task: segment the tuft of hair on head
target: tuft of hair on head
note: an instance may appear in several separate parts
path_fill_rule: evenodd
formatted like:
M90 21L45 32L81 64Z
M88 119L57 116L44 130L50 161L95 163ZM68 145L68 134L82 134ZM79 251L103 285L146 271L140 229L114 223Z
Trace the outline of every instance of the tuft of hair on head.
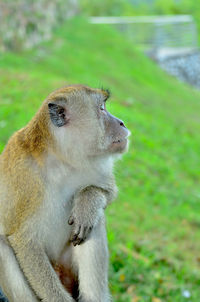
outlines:
M103 91L106 97L105 102L109 97L110 99L111 93L111 92L109 88L107 88L101 87L101 91Z

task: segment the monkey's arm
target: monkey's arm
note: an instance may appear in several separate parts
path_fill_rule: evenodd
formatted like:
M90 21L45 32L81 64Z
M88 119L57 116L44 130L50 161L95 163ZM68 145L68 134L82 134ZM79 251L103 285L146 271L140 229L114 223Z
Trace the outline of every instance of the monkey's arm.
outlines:
M74 301L70 295L65 290L52 267L47 255L43 247L38 244L37 240L30 240L31 235L27 241L26 238L22 233L18 232L18 234L14 234L9 237L9 242L14 251L17 260L23 273L32 289L36 295L41 301L46 302L72 302Z
M92 229L94 227L98 224L99 220L102 216L104 214L104 210L109 203L116 197L117 193L117 188L115 184L114 179L108 187L104 188L93 186L89 186L80 191L74 196L72 213L69 219L68 223L73 226L71 237L70 239L74 246L80 244L85 241Z

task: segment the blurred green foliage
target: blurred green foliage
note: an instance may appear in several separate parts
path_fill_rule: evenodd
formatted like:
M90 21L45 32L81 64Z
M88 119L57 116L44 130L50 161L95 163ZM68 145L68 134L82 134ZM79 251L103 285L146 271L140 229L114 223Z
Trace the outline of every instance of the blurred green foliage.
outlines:
M109 0L111 1L104 0L100 1L96 0L92 1L86 0L80 0L79 2L82 13L83 12L90 15L97 16L103 15L107 16L112 15L118 16L122 15L141 14L143 15L148 14L190 14L198 16L200 14L199 10L200 6L200 2L193 0L142 0L144 1L136 0Z
M133 48L132 44L110 27L87 24L84 20L77 18L68 22L56 31L52 40L42 44L34 50L20 54L8 53L0 54L0 146L1 152L11 134L28 122L47 95L54 89L69 83L82 83L97 87L109 87L112 92L112 100L108 104L108 110L123 119L132 132L130 139L130 150L116 166L116 176L120 191L116 202L107 209L108 223L108 234L110 249L110 287L115 301L120 302L195 302L199 301L200 271L200 260L199 256L200 244L200 193L199 182L200 178L199 159L200 142L199 138L200 128L200 93L168 76L147 58ZM188 290L191 296L189 300L185 296Z
M101 1L97 0L89 1L91 0L80 0L80 3L79 1L81 11L87 15L94 16L113 16L126 15L130 15L134 14L135 10L130 1L118 0L111 0L107 1L105 0Z

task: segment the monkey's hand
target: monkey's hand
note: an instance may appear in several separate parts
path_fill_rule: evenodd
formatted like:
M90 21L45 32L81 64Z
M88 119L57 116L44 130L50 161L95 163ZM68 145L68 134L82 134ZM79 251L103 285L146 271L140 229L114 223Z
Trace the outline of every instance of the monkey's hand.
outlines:
M79 192L74 196L72 213L68 221L69 225L73 225L71 234L70 239L74 246L79 245L85 241L88 237L93 228L98 224L98 222L104 213L104 209L106 206L107 200L106 196L106 192L102 189L94 186L89 186Z

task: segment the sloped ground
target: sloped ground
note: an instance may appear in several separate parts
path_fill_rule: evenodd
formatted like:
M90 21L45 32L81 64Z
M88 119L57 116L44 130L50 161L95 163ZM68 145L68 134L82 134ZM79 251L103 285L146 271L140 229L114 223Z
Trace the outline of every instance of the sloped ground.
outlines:
M112 92L112 100L108 105L111 112L123 119L132 132L129 151L117 165L116 170L117 181L120 189L118 200L107 209L108 223L108 233L111 257L110 272L110 287L116 301L147 301L157 302L164 301L171 302L198 301L200 297L200 260L199 255L200 239L200 138L200 93L168 76L155 65L134 49L132 45L116 32L105 26L93 26L80 19L74 19L66 24L56 32L53 40L28 53L20 54L8 53L0 56L0 146L1 150L11 134L28 122L49 92L68 83L81 83L97 87L109 87Z

